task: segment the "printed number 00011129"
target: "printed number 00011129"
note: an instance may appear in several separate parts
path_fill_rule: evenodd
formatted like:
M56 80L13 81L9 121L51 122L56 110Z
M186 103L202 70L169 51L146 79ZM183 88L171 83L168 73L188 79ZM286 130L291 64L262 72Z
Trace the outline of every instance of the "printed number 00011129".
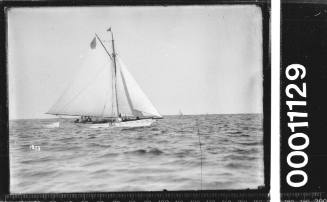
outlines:
M287 173L286 180L288 185L292 187L302 187L307 183L308 179L307 173L302 169L307 165L308 161L308 156L303 150L307 148L310 141L308 135L302 132L301 133L301 128L308 127L308 122L307 120L308 114L306 111L307 102L306 101L307 93L306 82L301 82L305 78L306 74L306 69L303 65L297 64L290 64L286 69L285 73L288 81L300 81L302 85L302 87L291 83L286 86L285 91L287 98L292 100L285 101L287 106L288 106L287 115L289 117L289 121L287 124L288 128L290 128L292 134L288 137L288 147L292 150L287 156L287 164L291 167L291 171ZM301 158L300 162L294 162L294 157ZM297 138L297 141L301 140L301 144L295 144ZM300 97L300 99L295 99L296 94ZM295 121L295 116L298 120L300 117L301 121ZM295 177L298 180L294 180Z

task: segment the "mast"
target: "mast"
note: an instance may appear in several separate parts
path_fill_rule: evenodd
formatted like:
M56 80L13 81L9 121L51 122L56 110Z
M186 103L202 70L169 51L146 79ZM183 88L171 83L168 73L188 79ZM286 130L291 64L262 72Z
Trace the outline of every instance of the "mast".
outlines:
M113 53L112 53L114 65L114 82L115 94L116 104L117 112L117 116L120 117L119 110L118 102L117 87L117 73L116 60L116 56L114 42L113 33L111 29L111 27L106 31L109 31L111 33L112 43L112 47Z

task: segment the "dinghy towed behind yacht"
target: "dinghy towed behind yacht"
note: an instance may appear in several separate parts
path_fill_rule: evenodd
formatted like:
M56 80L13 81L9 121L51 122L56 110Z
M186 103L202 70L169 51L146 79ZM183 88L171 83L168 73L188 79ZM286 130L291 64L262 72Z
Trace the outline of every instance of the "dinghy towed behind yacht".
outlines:
M110 53L100 38L96 33L90 44L90 47L80 70L71 84L46 114L59 115L78 116L80 117L73 122L78 123L90 124L90 128L107 127L140 127L151 126L157 119L161 119L162 117L132 76L115 51L114 39L112 31L110 27L107 31L111 33L111 44L112 49Z

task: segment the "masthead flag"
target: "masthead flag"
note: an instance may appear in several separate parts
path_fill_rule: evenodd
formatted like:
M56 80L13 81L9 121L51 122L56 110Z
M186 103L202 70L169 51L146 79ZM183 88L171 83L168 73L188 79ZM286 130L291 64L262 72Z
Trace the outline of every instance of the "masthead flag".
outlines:
M95 38L91 41L90 45L91 49L95 49L96 47L96 37L93 37Z

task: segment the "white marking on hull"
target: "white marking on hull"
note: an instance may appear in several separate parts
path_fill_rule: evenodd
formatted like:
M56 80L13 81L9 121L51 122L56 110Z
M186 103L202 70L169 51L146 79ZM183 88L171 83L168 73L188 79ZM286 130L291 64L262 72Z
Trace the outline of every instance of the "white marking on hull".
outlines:
M109 123L93 124L89 127L92 128L101 128L118 127L124 127L128 128L141 127L148 127L152 125L157 120L149 119L144 119L140 120L131 121L121 122Z

